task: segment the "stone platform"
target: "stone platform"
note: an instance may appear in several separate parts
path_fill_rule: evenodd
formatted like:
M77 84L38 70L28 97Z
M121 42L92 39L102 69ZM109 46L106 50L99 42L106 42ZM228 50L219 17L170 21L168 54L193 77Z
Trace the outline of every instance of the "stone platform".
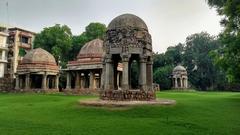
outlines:
M100 91L100 99L103 100L107 100L124 101L148 101L155 100L156 98L156 96L155 91L151 90L152 91L135 90L103 90L105 91Z
M164 99L160 99L148 101L122 101L108 100L94 99L90 99L88 100L80 100L79 103L81 105L87 106L102 107L129 107L133 106L148 105L172 105L176 104L176 101L174 100Z

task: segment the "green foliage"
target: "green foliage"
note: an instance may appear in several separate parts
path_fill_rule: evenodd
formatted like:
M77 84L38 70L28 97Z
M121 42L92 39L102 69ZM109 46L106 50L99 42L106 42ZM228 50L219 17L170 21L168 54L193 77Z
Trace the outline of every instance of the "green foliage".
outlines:
M218 13L223 16L225 17L221 20L221 24L225 27L224 32L220 34L220 40L223 44L224 46L216 51L214 55L215 61L216 64L226 71L228 79L229 82L234 83L240 83L240 70L238 70L240 66L240 58L239 60L240 54L240 49L239 51L240 45L240 1L238 0L219 0L221 1L215 0L208 0L208 4L212 7L218 8L217 9Z
M69 60L73 60L75 57L76 59L76 57L80 50L83 45L88 42L94 39L98 39L96 38L103 39L104 37L107 29L105 25L106 24L97 23L98 22L94 23L91 23L87 26L86 27L84 32L78 36L73 36L72 40L73 44L73 46L69 53L69 58L70 56Z
M23 48L19 48L19 56L23 57L24 55L25 57L26 52Z
M55 26L43 28L45 29L38 34L37 34L34 41L34 47L37 48L39 47L44 49L51 53L56 59L58 63L59 59L61 62L61 66L65 67L68 59L68 53L72 46L72 35L71 30L68 26L64 25L56 24Z
M160 92L156 94L158 98L175 99L177 103L176 105L168 106L144 106L125 108L83 107L79 105L78 101L92 98L96 98L88 96L73 96L50 94L46 95L28 94L0 94L1 103L0 104L0 130L2 135L76 135L80 134L95 135L158 135L180 135L235 135L239 134L240 126L239 114L240 110L240 93L208 92Z
M85 33L87 38L89 39L87 40L92 40L97 38L102 39L103 39L107 29L105 25L106 24L96 23L90 23L85 29L86 33Z
M160 89L165 89L163 90L171 89L172 85L171 78L170 79L173 67L171 66L162 66L164 67L160 67L155 70L153 76L154 82L155 82L159 84L160 84Z
M213 58L210 57L214 54L215 56L215 50L222 47L219 41L215 37L211 36L207 33L203 32L187 36L185 44L179 44L175 46L168 47L167 51L163 54L153 54L154 61L153 65L154 73L154 82L160 83L160 86L169 89L170 80L165 76L170 76L173 69L177 64L181 64L187 68L189 78L188 81L196 88L202 90L206 90L219 88L224 89L222 85L226 84L226 76L224 72L213 64Z
M218 71L214 65L212 59L209 54L212 50L218 49L220 45L218 41L213 37L208 34L209 33L201 32L203 33L194 34L187 37L185 51L183 56L184 58L184 65L186 65L189 77L189 81L190 81L192 85L199 89L205 90L209 89L213 89L213 88L216 83L216 78L218 78L217 71L218 73Z

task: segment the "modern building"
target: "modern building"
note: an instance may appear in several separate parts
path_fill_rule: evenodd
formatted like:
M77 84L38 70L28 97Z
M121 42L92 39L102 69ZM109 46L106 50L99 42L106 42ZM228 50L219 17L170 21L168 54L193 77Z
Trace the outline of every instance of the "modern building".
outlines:
M9 50L8 55L8 64L7 68L11 78L15 78L15 74L17 70L18 63L22 60L24 55L32 49L33 49L33 43L36 33L23 29L15 27L11 28L9 28L8 31L9 35L8 40L9 47L8 45Z
M179 65L177 66L173 69L172 76L172 80L173 88L176 89L187 89L188 87L188 80L187 71L183 66Z
M3 78L5 73L6 73L7 57L7 52L8 48L7 43L7 39L8 35L7 28L3 26L0 26L0 78Z

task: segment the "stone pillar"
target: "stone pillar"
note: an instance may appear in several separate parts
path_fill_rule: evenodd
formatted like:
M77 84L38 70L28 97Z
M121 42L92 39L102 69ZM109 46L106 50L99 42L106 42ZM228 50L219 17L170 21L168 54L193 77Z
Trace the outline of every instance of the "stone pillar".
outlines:
M185 87L188 88L188 78L186 78L185 81Z
M85 82L84 81L84 77L82 77L82 73L80 73L80 84L81 82L80 88L83 89L84 87Z
M59 75L56 75L55 78L55 89L59 90L57 89L59 89L58 85L59 87Z
M76 75L75 84L75 89L79 89L80 87L79 83L80 83L79 79L80 81L79 73L80 72L76 71Z
M104 63L102 70L100 72L101 75L99 76L100 78L99 77L100 81L100 85L101 85L100 87L103 91L104 87L104 83L105 79L104 81L105 76L104 78L105 72L105 65Z
M19 88L19 75L16 74L15 87L16 90L20 89Z
M120 84L120 74L117 70L117 86L119 90Z
M104 89L107 90L112 90L113 88L113 67L111 57L107 57L106 60L105 69L106 67L105 74L105 82Z
M180 81L180 88L183 88L183 78L181 76Z
M71 81L70 72L67 72L67 80L66 89L71 89Z
M147 73L146 66L146 59L142 58L141 57L140 64L140 72L139 81L140 89L142 90L146 90L146 77L147 79L146 74Z
M30 75L31 74L27 73L25 79L25 89L29 89L30 87L30 83L29 85L30 81Z
M123 68L122 77L122 89L125 90L129 90L129 56L125 55L123 56L122 57Z
M95 89L95 72L94 71L90 71L90 89Z
M153 90L153 62L151 61L147 63L147 67L149 71L148 73L147 71L148 81L147 79L148 90Z
M175 79L175 88L179 88L178 87L177 77L173 79Z
M42 89L45 90L47 89L47 74L45 74L47 73L43 74L42 81Z

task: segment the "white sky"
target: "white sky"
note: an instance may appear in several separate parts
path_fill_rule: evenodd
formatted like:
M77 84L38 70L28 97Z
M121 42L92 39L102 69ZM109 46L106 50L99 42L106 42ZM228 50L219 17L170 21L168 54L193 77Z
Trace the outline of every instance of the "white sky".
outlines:
M65 24L69 26L74 34L78 34L82 33L87 25L91 22L100 22L108 25L113 18L124 13L129 13L137 15L144 20L148 27L153 41L153 50L156 52L162 52L166 51L167 47L175 45L180 42L184 42L188 35L204 31L216 36L223 29L220 26L219 22L221 18L217 14L215 9L210 9L205 0L0 0L0 23L8 23L13 26L23 27L24 28L36 32L40 32L45 27L52 26L57 23L61 24ZM7 15L6 1L8 1L8 18Z

